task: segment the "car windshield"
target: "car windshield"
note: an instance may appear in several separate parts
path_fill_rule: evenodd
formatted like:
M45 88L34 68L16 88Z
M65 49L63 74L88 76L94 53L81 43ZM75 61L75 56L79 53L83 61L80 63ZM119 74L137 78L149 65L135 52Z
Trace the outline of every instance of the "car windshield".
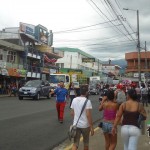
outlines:
M42 84L40 83L43 81L39 80L31 80L33 81L29 81L24 85L27 87L36 87Z
M59 83L61 81L65 82L65 75L50 75L50 83Z

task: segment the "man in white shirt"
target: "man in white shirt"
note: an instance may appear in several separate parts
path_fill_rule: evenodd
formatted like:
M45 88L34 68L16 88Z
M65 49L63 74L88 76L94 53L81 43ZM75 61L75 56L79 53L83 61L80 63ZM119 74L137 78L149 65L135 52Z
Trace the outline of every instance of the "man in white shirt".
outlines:
M85 108L78 122L77 127L77 131L76 135L74 139L74 143L72 149L73 150L77 150L78 148L79 143L81 134L83 135L84 149L84 150L88 150L89 146L89 135L91 131L91 135L95 135L94 134L93 124L91 111L92 109L92 105L90 100L88 100L86 104ZM79 117L83 106L87 98L86 98L88 95L88 86L86 85L82 85L80 89L81 95L80 97L77 97L73 99L71 106L71 114L74 118L73 123L73 125L76 125L77 121Z

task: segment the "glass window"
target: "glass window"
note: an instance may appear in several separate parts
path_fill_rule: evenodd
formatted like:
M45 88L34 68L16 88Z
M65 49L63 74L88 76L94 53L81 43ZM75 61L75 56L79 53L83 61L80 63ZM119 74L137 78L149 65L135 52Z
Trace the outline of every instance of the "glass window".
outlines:
M25 86L30 87L36 87L41 85L42 81L40 80L30 80L32 81L28 81L25 85Z
M8 51L7 56L7 62L15 62L16 56L16 52L12 51Z
M66 82L69 82L69 76L66 76Z
M50 83L59 83L61 81L65 82L65 75L50 75Z

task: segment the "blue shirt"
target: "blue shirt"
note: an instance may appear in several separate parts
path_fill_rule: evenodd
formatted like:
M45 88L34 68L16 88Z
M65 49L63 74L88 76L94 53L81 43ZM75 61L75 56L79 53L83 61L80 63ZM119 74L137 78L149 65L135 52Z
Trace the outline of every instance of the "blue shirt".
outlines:
M64 88L59 87L53 92L56 94L56 98L57 102L64 102L66 99L67 94L68 96L68 90Z

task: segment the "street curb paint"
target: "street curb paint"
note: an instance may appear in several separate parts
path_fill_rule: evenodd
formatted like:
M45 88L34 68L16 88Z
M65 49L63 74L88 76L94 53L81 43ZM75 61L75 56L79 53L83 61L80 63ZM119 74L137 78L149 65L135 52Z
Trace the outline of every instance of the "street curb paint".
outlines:
M63 150L71 150L72 146L74 145L72 144L68 146ZM99 131L99 127L96 127L94 130L95 133L98 129ZM83 137L81 137L80 140L81 143L83 141Z

